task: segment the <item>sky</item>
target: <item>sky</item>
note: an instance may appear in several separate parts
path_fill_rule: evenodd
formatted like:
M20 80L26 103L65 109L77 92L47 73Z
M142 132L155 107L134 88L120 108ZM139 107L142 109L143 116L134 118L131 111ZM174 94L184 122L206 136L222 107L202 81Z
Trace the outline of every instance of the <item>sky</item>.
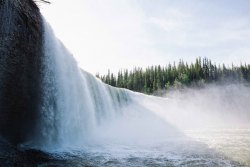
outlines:
M99 73L106 74L109 68L111 72L116 72L121 69L137 67L145 67L153 65L163 65L182 59L188 63L194 62L196 57L206 57L217 63L224 63L227 65L245 63L250 63L250 1L246 0L69 0L50 0L51 4L38 3L45 18L53 28L56 35L72 53L78 62L80 67L93 74Z

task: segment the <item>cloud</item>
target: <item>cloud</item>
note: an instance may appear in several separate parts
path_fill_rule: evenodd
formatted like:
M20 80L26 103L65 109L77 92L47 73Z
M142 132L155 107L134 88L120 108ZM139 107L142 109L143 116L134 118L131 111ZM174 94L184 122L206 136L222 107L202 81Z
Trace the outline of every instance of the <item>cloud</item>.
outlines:
M161 29L168 32L171 31L179 31L184 29L187 28L188 24L189 24L189 20L191 16L180 11L180 10L172 8L173 9L168 9L167 12L165 12L164 16L156 17L149 17L147 23L150 23L154 25L159 27Z
M173 61L177 61L181 58L188 62L193 61L197 56L207 57L220 63L224 61L231 62L246 62L250 63L249 43L250 31L250 17L247 6L246 1L240 1L236 3L233 1L199 1L195 0L185 1L173 1L165 0L153 1L147 0L143 1L123 0L118 1L114 0L100 1L102 0L74 0L70 3L65 0L58 2L54 2L50 5L42 6L42 11L46 18L52 25L58 37L61 39L74 55L82 68L95 74L97 72L106 73L108 69L115 72L122 68L127 68L131 69L135 66L163 65Z

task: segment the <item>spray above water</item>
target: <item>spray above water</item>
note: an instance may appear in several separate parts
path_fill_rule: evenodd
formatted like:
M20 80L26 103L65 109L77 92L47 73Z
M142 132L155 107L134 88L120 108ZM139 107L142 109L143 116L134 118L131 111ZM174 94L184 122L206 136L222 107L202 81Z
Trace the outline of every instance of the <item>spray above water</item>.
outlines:
M115 119L116 116L122 112L122 108L128 104L131 100L128 91L119 89L111 88L110 86L103 84L88 73L80 69L73 57L66 49L63 45L54 35L52 30L48 24L44 20L44 56L43 63L42 98L40 110L40 115L39 130L34 141L39 141L34 144L44 148L58 148L79 146L85 143L85 142L97 126L101 125L103 121Z
M109 154L113 152L116 157L121 152L120 158L128 158L127 156L137 157L142 154L146 156L157 156L165 158L174 160L178 159L178 163L190 161L194 155L201 157L207 157L206 164L215 161L222 165L226 163L221 156L215 156L215 152L211 150L214 146L206 140L200 140L200 133L192 133L188 130L214 128L212 129L239 127L245 127L249 128L249 107L248 102L250 99L249 93L250 88L242 84L237 85L219 86L209 86L203 89L186 89L182 91L171 92L165 97L157 97L149 96L123 89L114 88L103 83L88 73L79 68L74 58L54 35L52 30L48 24L44 20L44 54L43 61L42 98L40 106L38 129L34 139L28 143L29 147L35 148L50 152L61 151L84 150L88 152L104 152L108 150ZM246 150L247 156L250 150ZM205 138L210 140L210 136Z
M211 84L207 85L203 88L187 88L180 90L174 90L169 92L162 98L157 98L151 97L151 99L144 102L142 102L144 106L150 109L168 122L181 129L206 128L216 128L249 127L250 120L249 103L250 97L249 93L250 89L249 85L241 83L237 84L232 84L226 83L222 85Z
M6 83L11 85L1 98L1 108L6 110L1 115L5 122L1 127L1 131L8 132L7 137L15 139L17 143L26 141L17 149L0 135L0 164L7 166L21 164L33 166L140 166L239 166L250 165L250 143L249 86L242 84L229 85L223 86L211 85L201 89L188 89L168 93L165 97L155 97L109 86L79 68L74 58L58 39L54 35L49 25L43 20L44 27L32 33L28 30L40 25L38 8L36 10L37 16L21 11L12 12L9 8L13 1L4 1L2 20L4 24L0 25L1 30L11 36L17 32L22 31L20 38L12 39L20 42L20 46L11 50L12 40L4 42L4 50L2 59L5 71L1 71L1 78L6 75L12 79L3 79L1 93L3 93ZM28 53L31 42L37 48ZM29 28L25 31L19 30L19 24ZM43 53L41 53L40 43L41 35L43 35L42 49ZM33 1L26 1L30 4L32 11L34 6ZM36 20L27 25L26 14L29 20ZM21 40L27 37L27 43ZM26 6L18 9L26 10ZM16 2L20 6L24 3ZM5 103L6 98L9 104ZM31 128L27 126L35 125ZM38 31L40 35L36 36ZM23 64L18 62L27 62Z
M43 72L42 87L42 98L40 106L38 129L36 136L28 145L44 150L71 149L81 148L94 141L99 142L101 137L103 141L112 142L139 143L143 139L144 141L156 139L168 133L161 133L163 129L172 133L177 131L177 130L141 104L139 99L143 99L148 97L123 89L118 89L102 83L90 74L80 69L72 55L66 49L58 39L54 35L52 30L48 24L44 21L44 56L42 64Z

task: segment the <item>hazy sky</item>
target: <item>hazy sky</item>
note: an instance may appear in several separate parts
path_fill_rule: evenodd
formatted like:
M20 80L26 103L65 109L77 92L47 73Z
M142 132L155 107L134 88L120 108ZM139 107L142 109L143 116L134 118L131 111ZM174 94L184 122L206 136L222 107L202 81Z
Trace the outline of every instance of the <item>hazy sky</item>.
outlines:
M211 58L213 62L230 64L233 62L236 64L250 62L250 0L59 0L50 0L53 4L47 5L39 3L42 13L53 28L58 38L62 40L66 47L72 52L82 68L94 74L97 72L106 73L109 68L112 72L124 68L132 68L135 66L145 67L149 65L163 65L181 59L188 62L193 61L199 56Z

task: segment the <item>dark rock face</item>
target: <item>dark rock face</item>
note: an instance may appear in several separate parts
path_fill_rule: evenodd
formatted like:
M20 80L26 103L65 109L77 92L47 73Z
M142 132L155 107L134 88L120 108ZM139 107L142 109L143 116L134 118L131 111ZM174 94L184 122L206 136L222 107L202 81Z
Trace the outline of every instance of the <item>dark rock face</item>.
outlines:
M41 87L40 83L41 75L42 40L43 42L42 36L43 32L42 19L39 10L36 5L32 0L0 0L0 135L12 142L12 143L17 144L21 142L26 141L33 135L36 127L38 109L40 98L39 98Z

